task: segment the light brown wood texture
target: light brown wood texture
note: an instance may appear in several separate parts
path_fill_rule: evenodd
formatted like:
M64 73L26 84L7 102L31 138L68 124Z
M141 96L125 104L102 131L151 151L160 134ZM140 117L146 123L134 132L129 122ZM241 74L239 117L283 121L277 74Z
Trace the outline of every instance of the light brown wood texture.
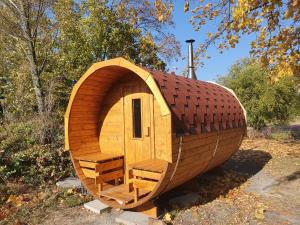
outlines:
M129 192L129 186L125 184L121 184L123 185L116 186L109 189L103 191L98 194L101 196L106 198L102 199L100 200L104 200L105 199L106 202L110 202L106 200L108 200L113 199L117 201L122 205L125 206L126 202L127 203L133 202L134 198L134 194L133 192ZM140 194L143 196L149 193L150 192L146 190L142 190Z
M245 132L245 127L178 137L172 121L172 113L150 72L121 58L118 58L94 64L80 79L73 88L65 115L65 148L70 151L71 158L76 172L82 182L91 194L105 203L114 207L129 209L141 206L157 196L224 162L238 149ZM132 101L136 98L140 98L142 102L142 138L132 138L133 127L132 118Z
M161 174L156 172L146 171L135 169L133 169L133 176L137 177L141 177L154 180L159 180L161 176Z
M124 128L125 136L125 147L124 145L125 152L126 164L126 168L128 168L130 164L138 162L149 159L153 158L153 147L152 143L154 140L153 136L149 132L154 129L151 114L153 114L153 110L151 102L153 102L153 96L149 92L148 88L145 84L140 82L131 82L131 84L126 84L123 86L124 104L124 120L125 130ZM141 99L141 138L133 138L133 116L132 103L133 99ZM126 179L129 179L128 175Z
M159 159L167 160L172 158L171 146L171 125L170 117L161 115L160 107L154 99L154 97L147 85L143 80L138 78L133 75L128 74L125 79L121 79L111 90L108 97L103 101L102 108L99 119L99 145L102 153L107 154L124 154L126 159L125 165L126 177L126 182L127 184L129 179L128 170L130 164L156 158ZM141 99L142 105L142 138L133 138L132 135L133 131L132 110L132 100L137 98ZM156 104L154 113L154 100ZM154 119L157 119L157 123L154 123ZM161 123L165 123L164 127Z
M158 207L151 201L148 202L143 205L139 207L135 208L135 211L144 213L145 214L151 217L150 219L153 218L157 218L158 217L160 212L159 211ZM150 223L150 221L149 219L149 224L154 224L155 224L155 220L153 223Z
M139 170L152 172L163 173L165 168L167 164L166 161L155 159L150 159L152 160L148 160L140 161L136 163L130 165L130 168L134 169L138 169Z
M91 153L85 154L75 157L78 160L93 162L101 162L109 160L118 159L123 157L123 155L119 154L120 155L114 154L105 154L98 152L94 153Z

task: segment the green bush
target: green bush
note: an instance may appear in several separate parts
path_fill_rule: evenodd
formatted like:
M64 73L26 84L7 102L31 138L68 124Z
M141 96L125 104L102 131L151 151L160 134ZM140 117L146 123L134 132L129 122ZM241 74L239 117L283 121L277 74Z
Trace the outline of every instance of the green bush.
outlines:
M62 149L53 149L48 146L41 146L37 145L28 149L11 154L10 157L5 159L6 163L5 165L0 167L0 175L6 179L17 178L25 183L36 184L43 183L49 181L54 181L71 173L70 164L66 154L65 154Z
M5 154L11 154L18 151L26 149L38 142L38 135L36 131L38 128L38 124L33 121L28 121L26 122L22 122L6 124L2 125L0 129L0 148L4 153Z
M268 79L268 75L266 71L261 68L259 64L250 59L245 59L238 62L232 66L227 76L219 78L218 82L228 87L234 91L245 108L247 112L247 117L248 125L252 126L256 129L259 129L269 124L280 125L288 122L295 117L295 115L299 114L299 110L300 96L298 90L297 82L295 77L282 77L277 82L271 83Z
M38 133L41 128L39 120L32 120L25 122L15 123L1 127L0 132L0 176L2 180L16 180L32 184L39 184L51 181L55 181L72 173L72 167L69 158L68 153L63 150L60 142L52 144L44 145L39 145L39 137Z

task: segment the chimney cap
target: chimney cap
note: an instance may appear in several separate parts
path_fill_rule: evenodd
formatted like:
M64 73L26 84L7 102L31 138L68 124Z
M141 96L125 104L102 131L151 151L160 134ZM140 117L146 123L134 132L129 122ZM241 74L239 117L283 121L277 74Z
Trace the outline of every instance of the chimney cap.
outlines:
M193 39L189 39L185 41L187 42L185 43L192 43L196 41Z

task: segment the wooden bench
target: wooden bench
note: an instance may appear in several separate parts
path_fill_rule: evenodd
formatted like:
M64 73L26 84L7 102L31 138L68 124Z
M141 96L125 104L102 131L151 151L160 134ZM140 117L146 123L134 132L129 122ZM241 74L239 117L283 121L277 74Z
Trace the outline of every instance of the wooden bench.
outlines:
M105 154L96 152L98 153L92 153L79 156L75 157L76 161L77 159L84 175L89 178L95 179L95 185L98 185L98 192L102 191L104 183L114 180L115 185L119 185L119 179L124 177L124 156L122 155Z
M140 189L145 190L151 192L155 187L157 183L160 179L163 172L167 165L167 162L162 160L154 159L149 159L151 160L147 160L135 163L130 165L130 173L133 177L132 181L132 185L134 192L134 201L137 202L139 198L140 194Z

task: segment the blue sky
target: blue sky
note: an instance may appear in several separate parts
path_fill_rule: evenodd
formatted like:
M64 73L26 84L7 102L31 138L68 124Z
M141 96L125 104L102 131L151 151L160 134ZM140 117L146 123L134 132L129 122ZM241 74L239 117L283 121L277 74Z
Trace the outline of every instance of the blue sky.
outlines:
M218 75L225 75L232 64L237 60L241 58L249 56L250 45L249 44L252 38L248 37L243 37L240 41L236 48L227 50L222 54L219 53L217 49L213 46L208 50L208 54L212 58L204 60L204 67L198 68L196 72L198 79L205 80L215 80ZM184 1L177 1L174 7L174 11L173 18L176 26L168 31L174 34L180 43L183 56L187 56L187 45L185 42L185 40L192 38L196 40L194 50L200 42L204 40L208 32L213 30L206 27L198 32L194 31L192 26L189 22L191 15L189 12L185 13L183 11L183 7ZM181 59L177 62L172 62L167 66L171 71L175 71L178 75L182 72L187 63L187 60L181 60ZM176 71L175 68L179 68Z

